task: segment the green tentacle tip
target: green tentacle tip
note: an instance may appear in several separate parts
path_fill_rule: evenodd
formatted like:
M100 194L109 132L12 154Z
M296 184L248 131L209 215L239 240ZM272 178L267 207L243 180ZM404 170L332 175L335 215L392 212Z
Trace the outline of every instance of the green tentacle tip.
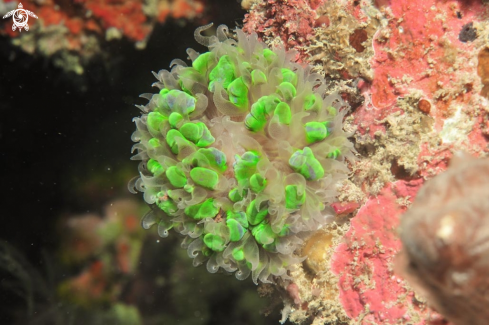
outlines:
M177 112L183 115L187 115L194 111L195 107L196 99L192 96L180 90L172 90L162 89L160 92L160 99L158 102L158 107L169 113L173 112Z
M219 236L214 234L209 233L204 236L203 240L206 246L211 249L211 250L220 252L224 250L226 246L226 242L223 238Z
M221 83L224 89L227 89L230 84L235 78L235 70L234 65L230 59L228 55L223 55L219 60L218 64L212 70L209 75L209 81L210 79L209 88L210 92L214 92L215 82Z
M306 195L306 194L303 188L296 185L287 185L285 188L285 194L286 208L289 209L296 209L298 208L305 203Z
M335 148L329 152L327 156L327 158L337 159L341 154L341 150L339 148Z
M277 106L274 112L274 115L279 117L278 118L280 123L288 125L290 124L292 115L290 106L286 103L284 102L280 102Z
M149 159L147 163L147 168L153 175L158 176L162 174L165 170L163 166L157 161L153 159Z
M235 177L239 184L245 187L249 187L249 179L254 172L257 164L260 158L260 157L255 151L249 151L244 153L241 157L238 155L235 156L235 162L234 167Z
M285 224L277 235L280 237L282 237L288 235L290 232L290 226L289 224Z
M250 72L252 71L252 67L250 63L245 61L244 61L240 63L240 66L241 70L248 70L246 71Z
M151 131L156 132L160 132L161 130L161 125L163 121L167 119L165 116L157 112L151 112L148 114L147 121L148 129Z
M262 115L257 114L253 114L253 110L252 109L252 113L248 114L245 118L244 122L246 127L251 131L256 132L262 130L266 124L267 121L266 118Z
M321 123L319 122L309 122L305 124L306 139L308 143L312 143L324 140L326 137L330 135L330 133L327 126L328 122Z
M248 97L248 88L241 76L230 83L228 89L229 101L237 107L241 109L248 109L249 102Z
M264 72L258 69L256 69L251 72L252 85L258 85L267 83L267 78Z
M160 140L156 138L151 138L148 142L148 148L151 149L155 149L161 146Z
M319 161L315 157L312 151L309 147L305 147L303 150L299 150L294 153L289 160L289 164L293 170L299 173L309 180L318 180L324 176L324 170Z
M172 153L177 154L178 154L181 148L186 146L190 146L191 144L178 130L172 129L167 132L167 135L166 140L168 145L170 146Z
M213 137L205 124L201 122L194 123L190 122L181 126L180 131L185 138L193 142L199 147L205 147L211 144L215 141L215 138Z
M270 225L266 223L260 223L260 224L252 229L252 234L253 236L259 244L264 245L271 244L277 236L272 230Z
M233 219L234 220L235 220L245 228L248 228L249 226L248 220L245 212L241 211L235 212L231 210L227 211L227 220Z
M233 219L229 219L225 222L230 232L230 241L231 241L235 242L241 240L246 232L246 228L241 225L237 220Z
M321 107L322 102L319 96L315 94L312 94L305 96L303 107L305 111L313 110L316 111Z
M284 68L282 68L281 71L283 77L283 81L291 83L293 86L297 86L297 75L292 70Z
M202 203L187 207L184 211L186 215L192 218L197 220L201 220L205 218L213 218L218 214L219 210L219 208L214 205L214 199L211 198L206 200Z
M227 167L227 162L225 154L219 150L215 148L211 147L212 148L204 148L200 149L193 155L188 158L184 159L184 163L190 165L194 167L210 167L217 170L222 173L226 171Z
M293 99L296 95L297 90L293 84L289 82L282 82L277 88L277 93L281 93L283 97L286 101L289 101Z
M215 57L215 54L211 52L207 52L198 56L192 63L192 67L198 71L201 74L205 75Z
M328 109L327 110L329 114L330 115L334 117L337 115L338 111L339 110L334 107L330 106L326 108Z
M255 173L250 177L250 181L249 182L250 188L253 192L258 193L262 192L265 188L267 184L267 180L257 173Z
M241 247L237 247L233 249L231 255L232 253L232 257L237 261L243 261L245 258L244 249Z
M277 95L272 95L268 96L262 96L252 105L250 113L246 117L244 122L246 127L250 130L255 132L259 131L263 129L267 122L267 118L271 113L275 111L277 107L281 102Z
M170 126L175 129L178 129L181 125L182 120L183 122L183 117L180 113L174 112L172 112L168 118Z
M247 194L247 190L245 188L241 194L237 188L235 188L230 191L228 196L231 201L233 202L237 202L243 200L244 196L248 195Z
M191 178L196 184L208 189L212 190L216 188L217 184L218 184L219 178L218 174L214 171L206 168L200 167L194 167L190 172L190 176Z
M158 192L156 195L157 198L156 203L158 207L166 213L171 216L172 215L178 211L178 209L175 203L170 199L166 193L162 191L163 192Z
M261 209L257 206L256 205L256 200L253 200L247 208L246 213L249 224L253 225L253 226L258 224L262 222L268 214L268 208L265 208Z
M187 179L185 174L184 171L179 168L175 166L172 166L167 169L166 174L166 175L172 186L176 187L177 188L183 188L187 183Z
M268 63L272 63L276 58L277 56L278 55L271 50L269 49L264 49L263 52L262 51L264 57Z

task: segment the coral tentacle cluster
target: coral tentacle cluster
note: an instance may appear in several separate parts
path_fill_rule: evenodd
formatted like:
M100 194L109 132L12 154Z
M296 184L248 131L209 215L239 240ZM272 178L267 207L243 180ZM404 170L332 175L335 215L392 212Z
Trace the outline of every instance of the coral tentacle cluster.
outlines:
M348 107L337 93L325 96L325 79L318 74L311 73L311 68L293 62L295 53L280 47L270 49L253 34L247 35L239 28L232 36L225 25L218 26L216 36L202 36L201 32L209 28L212 24L196 29L195 40L209 48L208 52L200 54L191 49L187 50L192 65L177 59L170 62L171 71L162 70L154 74L158 81L153 85L160 89L159 93L141 95L149 100L148 104L141 106L142 116L134 119L138 130L132 136L137 153L132 159L141 160L140 175L131 182L130 188L143 192L146 202L154 207L142 220L143 227L148 228L156 224L161 237L166 237L170 228L185 236L183 243L196 266L205 262L209 272L216 272L221 268L228 272L235 272L237 279L245 279L251 274L254 282L273 282L276 277L288 278L287 271L304 258L293 253L300 247L303 237L330 222L334 216L334 211L330 206L336 195L335 184L349 174L344 158L353 159L353 148L341 126Z

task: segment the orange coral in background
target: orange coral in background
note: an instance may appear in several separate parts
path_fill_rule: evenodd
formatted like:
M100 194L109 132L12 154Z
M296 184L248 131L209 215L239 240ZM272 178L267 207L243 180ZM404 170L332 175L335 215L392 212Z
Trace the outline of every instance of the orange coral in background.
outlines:
M104 43L113 39L125 38L135 43L136 48L140 49L144 48L148 39L156 24L165 22L170 18L191 20L202 18L205 12L205 0L160 0L156 1L134 0L127 1L117 0L76 0L72 2L57 2L50 0L40 2L32 0L26 0L23 4L24 8L36 14L38 19L29 20L31 27L28 33L11 30L11 21L5 20L0 28L0 35L6 35L11 38L14 44L31 54L39 54L46 57L58 56L55 65L59 66L66 71L73 71L78 74L84 73L83 67L95 54L103 53Z

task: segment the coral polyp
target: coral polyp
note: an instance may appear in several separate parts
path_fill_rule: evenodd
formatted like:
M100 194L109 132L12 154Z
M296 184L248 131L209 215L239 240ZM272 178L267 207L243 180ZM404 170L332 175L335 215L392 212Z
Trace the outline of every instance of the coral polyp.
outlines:
M334 220L334 210L329 206L335 199L337 182L346 178L348 171L345 159L354 159L352 146L343 130L343 120L348 108L338 93L325 96L326 85L323 76L311 72L311 67L292 62L296 54L281 47L270 49L253 34L247 35L238 28L232 36L227 27L222 25L217 28L217 36L205 37L200 33L212 25L196 29L195 40L209 48L208 52L200 54L191 49L187 50L192 65L178 59L171 62L171 71L162 70L154 74L158 81L153 85L161 89L159 93L141 95L150 101L141 107L142 115L134 119L137 129L132 138L136 143L133 149L138 152L132 159L143 160L139 166L140 176L131 182L130 187L144 193L144 200L154 208L142 220L143 227L148 228L156 224L161 237L166 237L170 228L185 236L183 243L196 266L206 262L208 272L216 272L221 268L227 272L235 272L237 279L245 279L251 274L254 282L274 282L277 277L288 278L288 271L304 258L295 254L306 236Z

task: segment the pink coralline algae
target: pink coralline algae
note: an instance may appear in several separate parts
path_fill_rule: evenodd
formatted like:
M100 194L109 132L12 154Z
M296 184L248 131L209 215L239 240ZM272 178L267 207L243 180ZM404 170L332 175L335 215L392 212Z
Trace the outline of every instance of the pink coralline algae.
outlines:
M413 97L419 110L432 118L433 129L440 133L442 144L446 147L458 141L469 143L473 152L484 150L486 146L484 135L487 131L486 118L483 114L478 114L476 110L483 109L487 105L479 94L483 85L476 72L483 70L477 60L477 55L486 46L482 37L476 37L484 28L481 24L489 15L486 7L479 1L471 1L470 4L458 1L402 1L377 1L377 5L385 10L388 21L387 25L378 29L373 39L374 55L370 62L374 75L368 90L364 92L366 100L355 115L355 122L361 134L367 134L373 138L378 131L385 133L385 124L377 123L389 115L403 112L399 105L399 99ZM439 147L432 147L421 151L418 163L430 169L430 163L422 158L437 155ZM471 127L456 131L453 124L463 124L471 119ZM422 171L420 175L425 176L436 174Z
M256 32L260 38L272 42L274 38L279 37L285 45L287 49L294 49L299 51L299 56L295 59L300 60L305 58L304 46L309 44L309 39L314 33L313 28L318 17L315 11L325 0L292 0L288 1L274 0L259 2L252 12L246 15L245 24L243 30L248 33Z
M427 310L420 310L413 292L408 291L401 279L393 273L393 260L401 245L396 232L399 222L399 216L407 209L395 201L400 197L413 196L422 184L420 179L412 182L400 181L387 185L378 196L368 201L351 221L351 227L344 237L344 242L337 247L331 264L332 270L339 278L340 300L348 316L362 324L397 324L399 321L412 324L424 324L422 320L414 321L420 317L435 319L440 318L435 315L429 316Z

